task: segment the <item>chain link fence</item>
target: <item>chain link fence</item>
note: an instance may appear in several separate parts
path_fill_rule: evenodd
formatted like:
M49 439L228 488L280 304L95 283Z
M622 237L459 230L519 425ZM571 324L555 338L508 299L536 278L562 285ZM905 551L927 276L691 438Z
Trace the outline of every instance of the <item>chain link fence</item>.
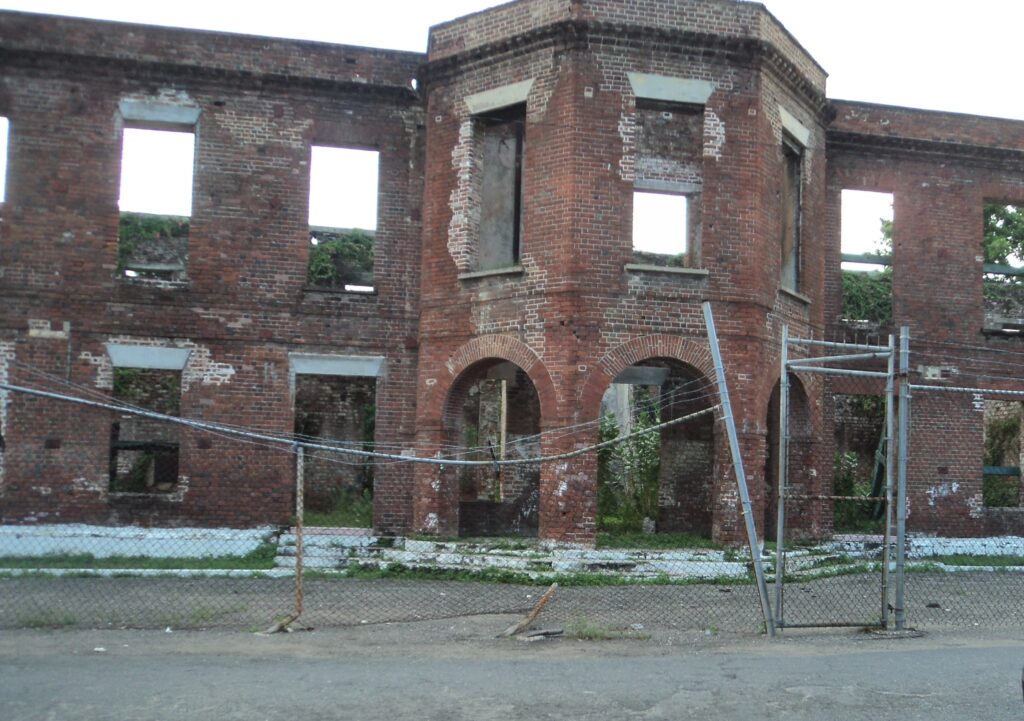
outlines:
M97 627L265 629L282 620L313 627L399 622L483 614L526 615L554 581L560 585L537 623L587 626L639 635L661 629L757 632L765 629L750 552L712 542L712 511L723 498L736 507L735 477L723 472L726 422L714 387L669 362L637 366L612 386L600 421L547 433L587 433L597 472L597 531L595 547L571 547L537 540L538 509L558 499L541 497L538 430L526 424L495 422L502 410L486 401L514 394L516 378L483 378L468 390L457 436L446 457L480 462L448 469L458 505L459 537L377 535L372 529L372 492L358 484L383 463L412 467L405 459L366 456L380 450L362 438L336 440L299 432L285 439L228 427L178 423L174 382L158 372L116 378L125 400L111 405L111 395L75 389L77 398L96 403L73 415L59 397L27 394L19 401L35 415L94 430L76 446L21 451L10 443L3 457L9 469L35 468L32 488L7 488L3 516L20 520L0 526L0 627ZM786 425L780 419L780 392L769 407L766 469L749 474L764 515L753 520L766 539L776 537L779 457L772 449L784 426L788 437L784 609L786 626L892 624L894 550L884 467L893 461L885 407L886 379L873 376L829 377L794 371ZM1020 512L1019 469L1016 507L986 505L1008 495L979 485L969 494L911 480L911 488L932 488L937 512L926 514L928 494L910 497L906 571L906 619L912 627L1019 625L1024 617L1024 538L1008 533L970 539L942 539L929 524L950 496L980 499L977 514L1006 519ZM191 494L204 482L179 451L213 437L221 457L243 459L255 449L282 479L267 502L284 500L288 512L282 522L214 528L155 522L174 507L187 519ZM98 478L75 478L66 499L53 479L76 458L96 464L90 454L102 456L107 473ZM926 413L915 389L910 454L929 455L914 427L956 417L941 407ZM1014 446L986 444L987 431L974 430L986 467L1009 468ZM759 548L773 602L777 549L770 539ZM342 492L315 497L334 466L346 480ZM1018 356L994 356L1012 370L996 386L1018 381ZM973 408L975 394L944 391L939 397ZM1001 407L977 413L1005 420L1014 410ZM828 384L824 409L807 402ZM727 477L732 489L708 484L710 477ZM861 370L875 369L885 359L867 359ZM492 441L489 429L500 426L507 431ZM808 472L831 463L830 473Z

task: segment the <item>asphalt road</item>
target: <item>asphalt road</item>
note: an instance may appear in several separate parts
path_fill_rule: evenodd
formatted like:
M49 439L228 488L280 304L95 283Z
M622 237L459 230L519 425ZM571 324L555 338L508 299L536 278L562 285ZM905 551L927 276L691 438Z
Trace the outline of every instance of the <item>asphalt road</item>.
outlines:
M905 720L1024 719L1021 685L1024 631L938 631L916 638L883 638L857 631L786 632L777 642L754 636L726 636L697 632L652 633L649 639L583 641L565 638L531 643L495 637L515 616L479 616L453 620L378 625L267 636L218 631L4 631L0 637L0 720L13 721L49 719L129 721L328 719L455 721L578 719L894 719Z

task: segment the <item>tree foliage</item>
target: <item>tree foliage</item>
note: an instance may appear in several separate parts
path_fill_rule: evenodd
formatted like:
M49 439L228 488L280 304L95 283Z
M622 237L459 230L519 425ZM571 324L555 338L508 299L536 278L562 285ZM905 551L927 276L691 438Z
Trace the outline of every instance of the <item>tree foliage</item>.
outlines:
M882 323L892 322L892 270L890 266L880 271L867 273L851 271L842 271L843 291L842 317L849 320L860 320ZM1003 265L1024 263L1024 207L991 202L984 205L983 255L985 263ZM991 275L985 279L985 297L988 303L1009 311L1021 305L1021 286L1024 282L1021 276ZM880 222L879 238L876 243L876 251L879 255L891 257L893 248L893 221L882 218Z
M317 231L310 236L318 242L310 246L307 282L311 285L319 287L342 288L346 285L356 285L373 286L374 237L362 230L354 229L341 232Z
M986 203L984 210L984 252L985 262L1003 265L1024 262L1024 206L1016 206L998 203Z

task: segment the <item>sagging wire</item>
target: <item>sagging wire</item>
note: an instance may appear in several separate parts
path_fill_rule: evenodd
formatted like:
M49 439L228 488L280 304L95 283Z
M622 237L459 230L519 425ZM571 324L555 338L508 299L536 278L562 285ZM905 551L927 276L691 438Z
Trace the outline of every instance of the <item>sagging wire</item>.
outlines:
M511 466L544 463L573 458L619 444L636 437L648 434L711 413L720 408L719 404L646 428L606 441L563 453L524 459L496 459L479 461L439 457L424 457L382 453L353 449L340 449L334 446L300 441L262 433L226 428L217 424L172 416L142 409L128 409L113 404L0 382L0 389L77 404L109 411L126 413L187 427L204 432L214 432L269 443L327 451L364 458L373 458L399 462L416 463L441 466Z
M261 435L274 438L273 445L278 445L298 440L329 448L333 451L369 446L376 450L383 448L410 449L425 448L431 451L441 450L447 458L458 458L488 452L489 446L468 447L451 444L443 444L439 447L435 444L414 442L406 443L391 443L341 440L295 433L285 434L262 431ZM666 409L680 403L694 404L717 397L717 393L710 389L706 380L697 378L672 388L645 401L640 410L659 414ZM118 399L112 399L109 394L16 361L13 364L33 375L43 378L56 385L71 388L127 413L149 410ZM516 448L544 440L553 441L591 430L600 425L601 418L583 423L546 430L530 436L525 436L508 441L505 448ZM251 428L217 421L207 429L210 434L242 441L238 435L225 435L232 431L251 432ZM347 461L336 459L326 459L335 464L357 467L369 465L366 461ZM402 459L386 463L376 463L380 466L406 462ZM246 442L252 445L270 447L250 439Z

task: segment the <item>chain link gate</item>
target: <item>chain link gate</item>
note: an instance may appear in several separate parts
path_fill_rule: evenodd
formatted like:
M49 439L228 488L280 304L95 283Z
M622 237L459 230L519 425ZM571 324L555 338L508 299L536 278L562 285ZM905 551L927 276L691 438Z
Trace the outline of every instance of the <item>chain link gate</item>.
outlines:
M778 629L805 627L887 627L889 612L889 558L893 539L894 475L896 453L895 434L896 425L894 401L896 346L891 334L886 345L834 342L790 337L788 327L784 327L780 362L778 448L775 578L775 625ZM830 397L838 390L868 400L881 398L877 449L873 454L870 491L862 493L819 486L816 473L793 481L798 460L793 453L793 385L802 386L801 376L823 376ZM809 549L786 545L799 532L795 522L804 519L807 507L820 509L825 504L833 506L820 515L835 520L837 503L854 509L856 518L872 518L882 523L881 534L834 535L832 542ZM835 459L848 459L847 453L835 453Z

